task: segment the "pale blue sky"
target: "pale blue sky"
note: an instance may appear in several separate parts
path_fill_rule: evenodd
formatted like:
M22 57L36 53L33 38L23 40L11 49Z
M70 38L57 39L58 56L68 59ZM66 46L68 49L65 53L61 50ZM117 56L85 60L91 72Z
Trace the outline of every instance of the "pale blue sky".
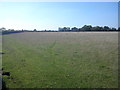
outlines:
M81 27L84 25L90 25L94 26L98 25L101 26L108 25L108 26L117 28L118 26L118 3L116 2L0 2L0 13L1 11L0 17L0 21L3 23L0 23L0 27L4 27L8 29L8 28L13 29L27 29L32 30L36 28L38 30L42 30L47 29L47 30L51 29L56 30L59 28L57 27L65 27L63 26L72 27Z

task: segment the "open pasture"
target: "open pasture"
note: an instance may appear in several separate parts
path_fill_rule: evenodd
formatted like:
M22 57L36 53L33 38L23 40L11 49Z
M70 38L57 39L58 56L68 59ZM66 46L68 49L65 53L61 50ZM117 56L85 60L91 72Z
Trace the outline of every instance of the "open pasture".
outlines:
M116 32L26 32L22 33L12 34L7 35L3 35L3 52L6 54L3 54L2 64L4 71L9 72L10 72L10 77L6 76L3 76L4 81L6 82L6 86L9 88L114 88L118 87L118 33Z

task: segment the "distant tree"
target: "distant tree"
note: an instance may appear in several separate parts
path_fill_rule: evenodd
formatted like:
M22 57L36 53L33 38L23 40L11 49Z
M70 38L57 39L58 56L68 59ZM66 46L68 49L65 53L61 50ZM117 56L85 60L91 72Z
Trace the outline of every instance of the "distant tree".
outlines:
M60 28L59 26L58 30L61 31L71 31L70 28L71 27L66 27Z
M59 26L58 31L62 31L62 27L61 29Z
M7 29L3 27L1 28L0 29L1 31L5 31Z
M73 27L72 29L71 27L71 31L79 31L79 29L75 27Z
M118 31L120 31L120 27L119 26Z
M92 31L102 31L103 29L103 27L97 26L93 27L92 26Z
M111 31L116 31L116 28L111 28Z
M64 26L63 31L66 31L67 29L67 27L65 27Z
M81 28L78 28L78 31L81 31Z
M7 31L11 32L12 31L16 31L13 29L8 29Z
M80 29L83 31L91 31L92 27L91 25L85 25Z
M33 31L36 32L38 30L34 29Z
M13 29L11 29L11 31L16 31Z
M104 26L104 30L106 31L110 31L111 30L108 26Z
M67 28L66 31L71 31L70 28L71 27L65 27Z

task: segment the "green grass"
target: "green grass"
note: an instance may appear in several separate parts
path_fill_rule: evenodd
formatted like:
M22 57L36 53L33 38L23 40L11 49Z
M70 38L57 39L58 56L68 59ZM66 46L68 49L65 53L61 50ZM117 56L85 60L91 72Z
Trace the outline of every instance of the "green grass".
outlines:
M89 33L85 32L81 33L73 32L74 33L64 32L28 32L24 33L6 35L3 35L3 53L4 51L2 66L3 64L4 71L8 71L12 74L10 76L14 78L9 80L7 76L3 76L5 83L6 81L6 86L9 88L114 88L118 87L118 54L118 33L104 32L106 33Z

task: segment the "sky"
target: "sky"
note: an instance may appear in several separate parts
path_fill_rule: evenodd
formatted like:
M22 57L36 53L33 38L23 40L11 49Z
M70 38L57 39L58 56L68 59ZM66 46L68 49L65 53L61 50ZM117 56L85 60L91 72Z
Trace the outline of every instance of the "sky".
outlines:
M23 29L27 30L31 30L35 29L40 30L57 30L59 26L60 27L68 27L72 28L73 27L77 27L79 28L83 26L84 25L100 26L104 26L106 25L110 27L114 27L117 28L118 26L118 2L0 2L0 21L3 23L0 23L0 27L4 27L7 29L14 29L19 30Z

